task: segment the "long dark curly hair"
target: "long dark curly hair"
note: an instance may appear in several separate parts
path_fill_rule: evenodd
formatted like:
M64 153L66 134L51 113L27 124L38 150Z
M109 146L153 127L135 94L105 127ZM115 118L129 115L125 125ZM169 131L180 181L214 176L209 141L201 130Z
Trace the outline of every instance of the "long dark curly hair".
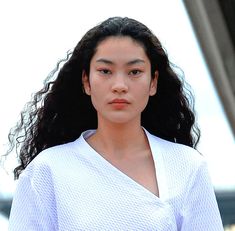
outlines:
M149 99L148 104L142 114L141 121L141 125L153 134L167 140L187 145L195 149L200 137L200 132L195 123L195 119L192 94L185 87L183 78L178 75L169 61L166 53L157 37L143 24L133 19L117 17L113 17L106 20L88 31L78 43L73 51L67 53L67 58L60 68L62 62L58 62L56 67L45 83L43 89L36 93L26 107L21 113L21 119L14 128L10 130L9 137L10 147L9 152L16 148L19 158L20 164L15 168L14 173L16 180L26 167L41 151L50 147L72 141L79 137L84 130L97 128L97 115L89 97L84 93L82 83L82 76L83 70L89 77L90 61L94 54L99 43L109 36L129 36L143 46L151 64L151 73L153 78L156 70L159 72L157 93ZM53 79L50 77L57 76Z

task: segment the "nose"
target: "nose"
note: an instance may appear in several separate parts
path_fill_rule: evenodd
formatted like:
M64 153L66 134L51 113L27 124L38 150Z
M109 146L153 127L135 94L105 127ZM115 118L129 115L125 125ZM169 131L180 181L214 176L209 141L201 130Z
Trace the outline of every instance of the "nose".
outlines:
M124 75L118 75L114 77L113 80L112 87L112 91L118 93L124 93L128 91L128 86L127 81Z

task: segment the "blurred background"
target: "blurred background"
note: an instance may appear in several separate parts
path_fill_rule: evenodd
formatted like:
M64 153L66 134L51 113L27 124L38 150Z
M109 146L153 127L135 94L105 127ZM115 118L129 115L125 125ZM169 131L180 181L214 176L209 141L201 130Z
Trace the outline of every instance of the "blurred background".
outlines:
M0 231L7 230L10 207L16 184L12 172L17 163L14 151L5 159L2 155L7 151L7 136L10 128L14 126L25 103L30 100L32 94L43 86L43 81L55 66L58 60L66 56L66 51L74 47L87 30L109 17L116 16L126 16L137 19L147 25L158 37L167 51L171 61L183 70L186 81L191 85L195 98L195 107L197 114L197 120L202 133L198 149L207 159L210 173L224 225L226 230L234 230L235 218L235 141L234 137L235 131L235 20L235 0L153 0L143 1L119 0L115 1L103 0L96 1L90 0L83 1L69 0L43 0L39 1L23 0L0 1L0 22L1 26L0 53L0 69L1 73L0 80L0 105L1 111L0 116L0 154L1 158L0 173Z

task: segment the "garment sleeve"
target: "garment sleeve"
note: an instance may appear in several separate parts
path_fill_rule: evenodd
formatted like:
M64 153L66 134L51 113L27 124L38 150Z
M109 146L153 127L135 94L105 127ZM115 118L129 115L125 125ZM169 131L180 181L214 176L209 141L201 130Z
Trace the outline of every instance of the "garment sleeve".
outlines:
M17 231L21 230L34 231L51 231L56 230L54 226L53 222L46 206L45 207L45 202L37 192L34 187L29 177L25 176L20 176L14 196L9 220L9 231Z
M206 162L203 162L197 171L191 179L188 192L185 198L184 204L182 210L183 221L182 222L181 231L197 231L201 230L212 231L224 231L215 195L214 191L209 175Z

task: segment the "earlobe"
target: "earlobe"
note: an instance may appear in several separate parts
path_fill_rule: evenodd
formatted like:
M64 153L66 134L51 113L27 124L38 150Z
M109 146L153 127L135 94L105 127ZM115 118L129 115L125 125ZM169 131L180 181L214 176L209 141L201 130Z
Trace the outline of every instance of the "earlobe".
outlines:
M160 72L156 71L155 70L154 77L151 81L150 92L150 96L152 96L156 94L157 90L157 86L159 73Z
M85 71L83 71L82 74L82 79L83 89L87 95L90 95L90 86L89 79Z

